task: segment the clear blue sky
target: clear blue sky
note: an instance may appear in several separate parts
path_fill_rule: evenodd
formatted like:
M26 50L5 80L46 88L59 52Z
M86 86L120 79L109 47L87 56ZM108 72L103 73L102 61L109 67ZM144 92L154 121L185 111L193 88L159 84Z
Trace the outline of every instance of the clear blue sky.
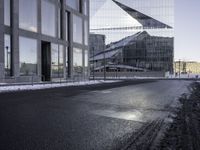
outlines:
M181 59L190 60L200 61L200 0L175 0L175 60Z

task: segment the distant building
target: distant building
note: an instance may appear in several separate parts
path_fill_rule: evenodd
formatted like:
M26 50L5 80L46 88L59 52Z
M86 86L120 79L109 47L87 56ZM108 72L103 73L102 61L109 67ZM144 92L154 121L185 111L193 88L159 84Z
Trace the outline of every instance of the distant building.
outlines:
M146 31L142 31L144 32L139 32L131 36L126 37L119 41L109 44L105 50L105 51L99 53L92 58L91 56L90 59L90 63L94 62L95 66L95 68L101 68L101 66L104 66L104 62L108 65L116 65L131 66L135 68L135 70L143 70L156 71L173 72L173 38L163 37L158 37L149 35Z
M97 34L90 34L89 37L89 44L90 56L93 56L102 51L105 50L105 35Z
M179 70L181 74L190 74L188 73L195 74L200 74L200 62L188 61L175 61L174 66L174 71L175 73L179 73Z
M32 81L33 77L37 81L49 81L51 80L72 78L76 75L83 76L87 75L88 69L88 60L89 46L88 42L89 38L89 0L0 0L0 82L19 82Z

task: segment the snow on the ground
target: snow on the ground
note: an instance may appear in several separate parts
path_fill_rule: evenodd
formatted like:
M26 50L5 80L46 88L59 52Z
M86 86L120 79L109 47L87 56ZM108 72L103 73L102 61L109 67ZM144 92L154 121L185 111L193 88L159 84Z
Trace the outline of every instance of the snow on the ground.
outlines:
M198 77L199 79L200 75L200 74L180 74L180 78L197 78ZM167 77L172 78L179 78L179 75L172 74L174 75L170 75Z
M110 80L115 79L162 79L165 77L138 77L136 76L132 77L124 76L116 76L118 77L114 76L116 77L106 77L106 79L112 79ZM103 79L103 77L94 77L97 79Z
M61 83L57 83L41 84L25 85L9 85L1 84L0 87L0 93L7 92L20 91L27 90L31 90L46 89L60 87L74 86L89 85L105 83L109 83L120 82L116 80L105 80L107 81L101 80L92 80L94 81L89 81L75 82ZM4 86L1 86L2 85Z

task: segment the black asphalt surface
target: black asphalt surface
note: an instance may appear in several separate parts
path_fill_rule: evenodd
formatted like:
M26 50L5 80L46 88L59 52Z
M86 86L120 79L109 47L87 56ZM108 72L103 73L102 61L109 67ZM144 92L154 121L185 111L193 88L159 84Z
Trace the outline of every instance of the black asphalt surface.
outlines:
M99 132L103 132L105 126L101 125L102 131L93 132L90 128L95 128L99 123L104 122L110 122L109 118L94 117L87 113L84 108L85 106L84 104L78 101L71 99L71 97L76 96L82 93L86 93L90 91L97 90L101 90L108 89L116 87L121 87L126 86L132 84L136 84L144 82L152 82L150 80L146 81L130 81L115 83L93 85L76 87L66 87L42 90L19 92L8 93L0 94L0 149L3 150L66 150L70 149L74 150L79 149L100 149L105 145L101 145L102 147L97 147L101 141L96 140L98 136ZM118 124L117 120L111 124ZM91 136L93 141L87 141L91 139ZM105 132L105 134L101 136L107 136Z
M145 80L134 80L128 81L114 83L82 86L78 87L66 87L50 89L30 91L25 91L0 94L0 150L105 150L109 149L113 150L118 148L120 141L128 135L137 129L139 129L144 122L136 119L135 120L129 119L120 119L120 116L108 117L111 111L106 108L111 108L120 112L123 112L124 108L137 106L129 105L131 101L130 99L126 106L122 97L123 93L129 94L129 98L138 97L137 92L141 87L145 87L147 90L149 87L161 85L170 81L164 81L157 84L157 81ZM152 89L147 92L154 100L154 90ZM181 82L171 81L175 85L180 85L182 88ZM133 93L132 90L137 84L136 90ZM101 113L105 111L97 111L106 109L105 113ZM156 90L164 90L161 87ZM142 103L146 108L146 103ZM113 101L108 102L111 98ZM165 87L166 89L171 83ZM109 93L113 90L113 94ZM143 95L142 99L146 99ZM115 91L118 94L114 94ZM106 94L110 94L107 97ZM102 103L98 102L102 100Z

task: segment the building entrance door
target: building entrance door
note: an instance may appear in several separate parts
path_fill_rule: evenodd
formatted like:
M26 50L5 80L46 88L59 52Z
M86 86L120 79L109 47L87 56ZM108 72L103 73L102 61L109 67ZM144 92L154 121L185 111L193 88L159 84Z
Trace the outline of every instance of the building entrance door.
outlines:
M41 57L42 65L42 81L50 81L51 79L51 44L50 42L46 42L42 41L42 49L41 47L42 55L42 59Z

